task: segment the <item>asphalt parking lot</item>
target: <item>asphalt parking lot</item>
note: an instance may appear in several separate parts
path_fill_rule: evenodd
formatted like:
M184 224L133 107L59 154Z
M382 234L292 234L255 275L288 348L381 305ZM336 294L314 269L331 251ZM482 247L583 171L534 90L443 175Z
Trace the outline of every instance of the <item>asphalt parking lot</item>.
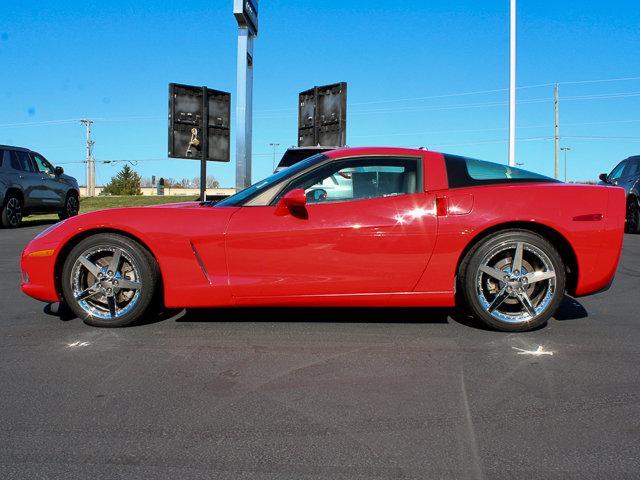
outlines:
M154 323L123 329L95 329L21 294L19 290L19 252L44 225L0 232L0 384L3 388L0 415L0 478L214 478L367 479L390 478L639 478L640 461L640 236L627 236L617 279L609 291L576 301L567 298L556 318L544 329L519 335L486 331L439 310L215 310L179 313ZM541 347L545 355L530 355Z

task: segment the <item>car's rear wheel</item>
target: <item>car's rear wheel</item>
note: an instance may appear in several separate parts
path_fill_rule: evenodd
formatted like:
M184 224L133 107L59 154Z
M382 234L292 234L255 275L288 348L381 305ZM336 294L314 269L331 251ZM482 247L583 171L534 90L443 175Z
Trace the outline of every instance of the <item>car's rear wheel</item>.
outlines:
M22 220L23 212L23 206L21 198L14 193L10 193L6 196L0 217L1 222L3 227L8 228L15 228L19 226Z
M626 226L626 232L634 234L640 233L640 209L639 200L633 196L629 198L627 203Z
M79 202L79 198L77 194L73 192L67 194L62 210L58 214L60 219L62 220L78 215L80 203Z
M64 299L73 312L87 324L103 327L119 327L128 325L153 312L154 297L157 290L159 271L155 258L142 246L130 238L116 234L107 233L94 235L81 241L71 250L63 266L61 278L61 286Z
M544 325L558 308L564 296L566 279L565 267L559 254L552 244L540 235L524 230L508 230L491 235L472 248L463 261L459 272L462 291L465 301L472 313L489 327L504 331L526 331Z

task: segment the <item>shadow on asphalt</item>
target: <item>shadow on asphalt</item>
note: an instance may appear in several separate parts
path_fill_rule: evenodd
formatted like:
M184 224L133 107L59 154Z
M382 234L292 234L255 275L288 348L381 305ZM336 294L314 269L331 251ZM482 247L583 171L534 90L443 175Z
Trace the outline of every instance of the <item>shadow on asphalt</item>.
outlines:
M589 317L588 316L588 313L584 307L575 299L565 295L564 299L559 308L554 316L555 319L560 321L573 320L577 320Z
M280 307L266 308L256 308L240 307L234 308L192 309L182 310L167 310L158 315L142 320L131 326L132 327L157 323L173 319L179 323L202 322L270 322L297 322L346 323L393 323L416 324L447 324L451 320L469 327L482 330L492 330L467 313L458 309L440 308L363 308L359 307L349 308L301 308L297 307L285 308ZM565 296L554 318L560 321L583 319L589 317L586 309L575 299ZM57 317L62 321L68 321L76 318L75 314L63 304L55 303L44 306L44 314Z
M34 220L25 219L21 223L16 229L21 229L33 227L51 225L59 222L61 220L55 219L42 219Z

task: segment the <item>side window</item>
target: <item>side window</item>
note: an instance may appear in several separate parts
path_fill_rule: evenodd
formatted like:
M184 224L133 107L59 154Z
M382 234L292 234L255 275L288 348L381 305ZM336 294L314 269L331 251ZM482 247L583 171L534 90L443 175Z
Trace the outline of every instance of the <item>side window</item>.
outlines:
M280 193L279 198L285 193L296 188L304 188L307 198L307 202L311 204L376 198L415 193L420 189L420 177L419 160L414 158L380 157L357 158L333 162L327 164L311 172L305 174L295 179Z
M11 167L16 170L20 171L29 172L33 172L33 168L27 152L19 151L11 151Z
M626 161L623 161L613 169L613 170L609 175L609 181L619 180L621 176L624 169L626 165Z
M4 162L4 158L6 153L9 153L5 151L0 149L0 169L3 166Z
M40 172L52 175L54 175L54 169L52 165L45 159L41 156L37 154L32 154L32 158L34 159L36 167Z
M626 166L622 174L622 177L632 177L636 176L640 174L640 161L638 160L629 160L626 162Z

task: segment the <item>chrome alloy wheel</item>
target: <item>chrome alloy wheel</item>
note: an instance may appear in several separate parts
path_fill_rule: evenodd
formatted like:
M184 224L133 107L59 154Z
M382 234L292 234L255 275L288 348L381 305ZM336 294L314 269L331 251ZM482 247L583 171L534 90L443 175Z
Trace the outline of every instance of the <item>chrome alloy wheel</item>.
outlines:
M22 208L20 200L13 195L8 201L5 207L6 213L6 217L10 225L14 227L20 224L22 217Z
M500 243L486 254L480 263L476 278L476 288L478 299L487 312L496 319L508 323L523 323L531 320L543 312L553 300L556 284L556 274L549 256L539 248L529 243L520 241Z
M90 248L82 252L72 267L71 276L71 288L74 297L78 304L88 315L102 319L117 319L127 313L138 302L142 287L139 267L128 253L120 247L104 245Z

